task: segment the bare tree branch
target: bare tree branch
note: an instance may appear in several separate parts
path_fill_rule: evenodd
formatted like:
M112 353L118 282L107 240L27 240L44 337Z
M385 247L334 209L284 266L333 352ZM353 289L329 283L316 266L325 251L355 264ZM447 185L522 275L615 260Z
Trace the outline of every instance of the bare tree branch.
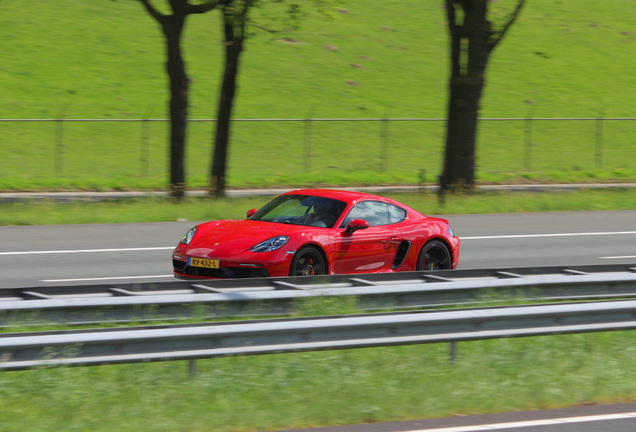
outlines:
M455 0L447 0L446 3L448 23L448 27L451 38L451 75L455 76L459 75L459 63L460 43L459 30L456 20L456 11L455 6L458 2Z
M203 3L197 4L190 4L188 0L170 0L170 4L173 11L181 10L183 14L187 15L190 14L201 14L216 8L218 6L230 4L232 0L209 0ZM154 17L156 20L160 21L167 17L157 10L149 0L137 0L142 3L150 15Z
M186 6L186 10L188 14L201 14L216 8L218 6L224 6L229 4L233 0L209 0L203 3L194 5L188 3Z
M149 0L139 0L143 5L146 9L149 14L158 21L161 22L166 16L162 14L151 4Z
M489 44L489 50L492 51L502 40L509 29L516 20L520 13L526 1L527 0L519 0L515 9L510 15L506 23L502 29L498 31L493 33L493 37Z

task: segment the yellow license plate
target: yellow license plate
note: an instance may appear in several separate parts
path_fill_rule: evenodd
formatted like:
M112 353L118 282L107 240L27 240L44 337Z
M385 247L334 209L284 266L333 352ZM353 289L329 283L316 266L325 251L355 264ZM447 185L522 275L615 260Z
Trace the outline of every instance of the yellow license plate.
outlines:
M218 269L220 266L220 261L217 259L205 259L190 257L189 260L189 265L191 266L209 268Z

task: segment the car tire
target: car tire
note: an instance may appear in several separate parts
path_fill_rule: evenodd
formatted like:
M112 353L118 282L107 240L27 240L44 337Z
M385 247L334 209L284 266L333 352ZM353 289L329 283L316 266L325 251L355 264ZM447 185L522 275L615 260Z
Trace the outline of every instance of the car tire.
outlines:
M445 243L439 240L431 240L424 245L420 252L417 263L417 270L442 270L451 269L452 265L452 260L450 252Z
M302 248L295 254L290 267L289 276L305 276L322 275L327 274L327 268L326 261L321 252L316 248L311 246L307 246Z

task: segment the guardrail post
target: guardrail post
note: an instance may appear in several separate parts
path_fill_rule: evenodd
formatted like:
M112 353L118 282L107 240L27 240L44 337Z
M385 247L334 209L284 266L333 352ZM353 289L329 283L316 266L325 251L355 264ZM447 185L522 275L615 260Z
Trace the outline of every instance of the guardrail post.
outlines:
M198 367L197 362L195 359L192 359L188 360L188 368L189 376L192 377L196 376L198 373Z
M456 359L457 351L456 342L454 341L450 343L449 355L451 363L454 363Z

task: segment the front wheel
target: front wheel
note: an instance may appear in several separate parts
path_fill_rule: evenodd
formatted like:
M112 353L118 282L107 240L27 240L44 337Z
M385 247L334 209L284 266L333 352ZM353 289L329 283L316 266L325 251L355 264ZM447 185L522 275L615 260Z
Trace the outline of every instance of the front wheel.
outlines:
M419 255L417 265L417 270L442 270L451 269L452 263L450 252L444 243L439 240L432 240L425 244Z
M300 249L295 255L291 263L289 275L292 276L299 276L322 275L327 274L327 268L325 260L319 250L313 247L308 246Z

